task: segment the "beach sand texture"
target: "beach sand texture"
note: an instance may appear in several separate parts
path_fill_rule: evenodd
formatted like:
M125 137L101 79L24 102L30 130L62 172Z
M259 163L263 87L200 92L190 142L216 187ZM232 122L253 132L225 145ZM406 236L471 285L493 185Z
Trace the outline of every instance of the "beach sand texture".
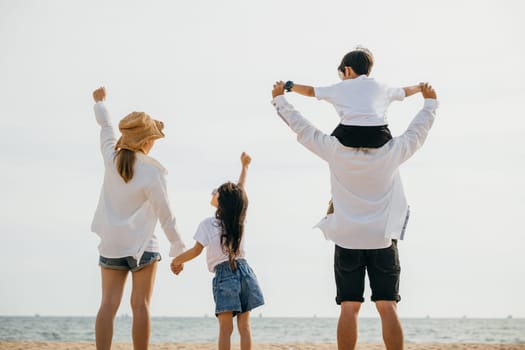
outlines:
M488 344L466 343L450 343L430 344L410 343L405 345L405 350L525 350L525 344ZM70 342L0 342L0 350L38 350L42 349L47 350L96 350L94 343ZM300 343L259 343L252 346L253 350L337 350L336 344ZM216 350L216 343L165 343L163 344L150 344L150 350ZM358 344L356 350L385 350L384 344ZM129 343L113 343L112 350L132 350L132 345ZM239 344L233 344L232 350L239 350Z

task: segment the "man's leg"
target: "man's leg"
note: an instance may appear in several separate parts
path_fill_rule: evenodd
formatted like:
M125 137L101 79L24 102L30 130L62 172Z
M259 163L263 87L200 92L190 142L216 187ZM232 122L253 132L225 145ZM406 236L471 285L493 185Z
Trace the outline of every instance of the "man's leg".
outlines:
M376 307L380 315L382 326L382 334L385 345L387 350L402 350L404 343L404 339L402 327L399 319L397 313L397 303L394 301L376 301Z
M357 318L361 304L364 300L363 296L364 288L365 269L364 262L364 253L360 250L345 249L336 245L334 255L334 269L337 292L336 302L341 307L337 330L338 350L354 350L357 339Z
M337 342L339 350L354 350L356 345L358 333L358 315L361 304L361 302L356 302L351 301L347 302L341 302L341 310L337 330Z
M402 326L397 314L397 302L401 299L399 293L400 267L399 257L397 247L397 242L393 241L391 246L387 248L370 251L367 261L367 267L372 293L372 299L375 303L381 319L382 325L382 335L387 350L402 350L404 345Z

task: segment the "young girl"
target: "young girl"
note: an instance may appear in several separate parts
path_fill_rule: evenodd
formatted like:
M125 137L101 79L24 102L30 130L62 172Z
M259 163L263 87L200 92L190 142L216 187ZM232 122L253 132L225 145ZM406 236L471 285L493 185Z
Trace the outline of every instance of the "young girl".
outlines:
M247 169L251 161L250 156L243 152L241 156L242 170L237 184L226 182L212 192L212 198L210 204L216 208L215 216L204 219L199 226L194 236L196 242L194 247L173 259L171 266L172 271L177 275L183 270L183 263L197 257L207 246L207 262L210 272L216 272L213 281L213 292L216 305L215 313L218 319L220 329L218 346L219 350L230 349L230 340L233 329L233 317L237 316L237 324L240 336L241 350L251 350L251 335L249 319L251 310L264 304L263 296L255 275L245 259L244 242L244 224L248 202L244 187Z

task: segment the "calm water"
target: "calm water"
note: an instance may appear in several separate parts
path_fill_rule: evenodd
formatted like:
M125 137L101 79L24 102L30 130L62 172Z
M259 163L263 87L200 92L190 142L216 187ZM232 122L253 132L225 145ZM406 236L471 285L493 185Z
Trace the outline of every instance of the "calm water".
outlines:
M525 319L402 319L406 342L476 342L499 343L525 343ZM94 317L0 317L0 341L40 341L89 342L94 341ZM252 320L252 334L254 342L323 342L334 343L337 322L336 318L254 318ZM152 334L151 341L155 343L172 342L215 342L217 338L217 321L213 317L207 318L155 317L152 321ZM360 321L359 342L381 342L379 319L363 317ZM131 319L127 317L118 317L115 325L114 342L130 342ZM237 334L233 340L238 341Z

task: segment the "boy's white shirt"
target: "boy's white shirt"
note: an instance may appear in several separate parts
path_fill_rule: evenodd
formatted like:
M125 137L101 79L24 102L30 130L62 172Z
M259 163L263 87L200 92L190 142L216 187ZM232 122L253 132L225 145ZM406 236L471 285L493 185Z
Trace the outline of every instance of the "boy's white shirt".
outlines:
M194 236L195 241L199 242L204 247L206 247L206 255L207 265L210 272L215 272L215 267L221 263L229 260L228 255L223 252L220 238L221 234L220 222L214 217L208 217L200 223ZM245 258L244 241L244 236L241 241L238 258Z
M405 97L405 92L403 88L391 88L384 84L380 83L365 75L361 75L353 79L348 79L327 87L315 87L314 90L316 99L325 100L333 105L339 116L343 125L367 126L379 126L388 124L386 115L389 105L394 101L402 101Z
M137 151L134 167L134 177L126 184L118 172L114 161L116 138L107 110L102 102L97 102L94 107L97 122L101 127L100 135L101 151L103 156L105 168L104 181L96 211L91 226L91 230L99 235L101 239L99 246L100 255L109 258L118 258L131 256L139 261L144 251L159 252L159 246L155 231L156 224L159 220L162 228L171 244L169 256L175 257L184 251L185 247L177 228L175 218L171 210L167 192L166 179L167 171L158 161Z
M327 135L315 127L288 103L284 96L280 95L271 100L279 115L297 135L297 140L312 152L328 163L330 170L331 192L335 212L326 216L316 226L323 231L325 238L344 248L351 249L378 249L390 246L392 239L400 239L404 230L409 209L398 169L401 164L413 155L416 150L421 147L433 123L438 105L438 100L426 99L423 108L417 114L403 134L392 139L381 148L362 150L343 146L334 136Z

